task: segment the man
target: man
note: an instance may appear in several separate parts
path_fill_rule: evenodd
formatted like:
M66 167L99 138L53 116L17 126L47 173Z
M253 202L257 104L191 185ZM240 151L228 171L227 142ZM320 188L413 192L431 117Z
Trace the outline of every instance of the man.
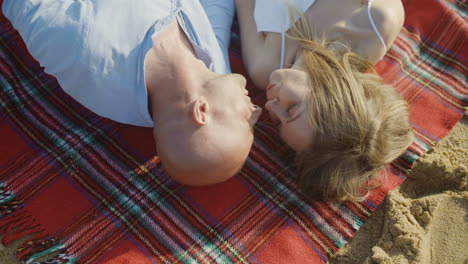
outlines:
M172 178L181 183L191 185L202 185L222 182L237 173L245 161L253 141L252 128L261 114L261 109L252 104L245 88L246 81L243 77L230 72L227 54L228 33L222 31L229 30L234 10L233 1L219 1L218 5L229 5L224 16L206 2L201 3L193 0L143 0L136 2L120 0L3 0L3 12L23 38L30 52L44 68L46 72L56 77L63 89L80 103L102 116L124 123L141 126L153 127L153 133L162 162ZM220 22L214 27L219 30L216 35L211 25ZM214 13L205 14L204 7Z

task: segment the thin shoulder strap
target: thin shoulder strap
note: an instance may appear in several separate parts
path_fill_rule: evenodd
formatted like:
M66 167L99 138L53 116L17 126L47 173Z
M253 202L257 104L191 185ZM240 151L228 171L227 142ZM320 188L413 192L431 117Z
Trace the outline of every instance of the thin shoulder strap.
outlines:
M281 35L281 52L280 65L280 69L283 69L284 67L284 63L285 47L285 32L282 32Z
M375 0L368 0L368 16L371 24L374 30L382 45L385 50L386 51L387 51L387 47L384 40L379 31L372 17L371 12L371 3Z

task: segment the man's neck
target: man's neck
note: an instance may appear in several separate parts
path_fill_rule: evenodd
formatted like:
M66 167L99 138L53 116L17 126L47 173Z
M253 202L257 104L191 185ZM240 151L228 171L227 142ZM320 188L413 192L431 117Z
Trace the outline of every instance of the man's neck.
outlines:
M149 96L148 100L151 105L149 110L155 115L162 110L169 110L169 108L180 108L194 99L198 94L197 85L203 75L208 70L204 64L196 58L191 44L184 32L175 19L174 22L163 32L154 39L155 43L153 47L148 53L145 59L145 79L147 90Z

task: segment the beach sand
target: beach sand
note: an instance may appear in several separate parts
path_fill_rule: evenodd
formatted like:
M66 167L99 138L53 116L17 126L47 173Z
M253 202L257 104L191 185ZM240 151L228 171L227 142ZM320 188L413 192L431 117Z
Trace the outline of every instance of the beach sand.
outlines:
M350 264L369 264L373 263L386 264L468 264L468 193L467 188L468 168L468 116L465 115L448 136L432 149L418 160L405 182L388 194L384 201L369 219L365 223L350 242L338 251L329 263Z
M387 195L386 199L360 229L350 243L341 248L331 259L329 263L350 264L369 264L373 263L386 264L468 264L468 193L467 189L468 167L468 116L465 115L448 136L432 149L418 160L405 182ZM17 241L12 246L5 248L0 243L0 264L15 264L20 263L14 256L14 249L21 241Z

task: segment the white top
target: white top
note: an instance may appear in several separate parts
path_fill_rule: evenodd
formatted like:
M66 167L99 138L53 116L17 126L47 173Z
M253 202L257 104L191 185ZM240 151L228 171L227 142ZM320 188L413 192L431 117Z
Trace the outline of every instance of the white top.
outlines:
M280 33L282 37L281 52L280 68L284 68L285 38L285 34L291 27L291 21L289 14L289 7L293 7L304 14L316 0L256 0L255 2L254 17L258 32L271 32ZM384 49L387 50L387 47L372 17L371 11L371 7L373 0L368 0L368 16L372 27ZM297 21L300 17L294 17L292 20Z
M229 73L230 69L227 54L227 48L230 34L221 34L217 37L210 24L217 20L208 17L201 5L210 6L207 0L196 1L192 0L140 0L136 2L127 0L3 0L3 12L23 38L31 54L44 67L45 72L56 77L62 88L77 101L99 115L127 124L152 127L153 122L149 113L144 71L144 59L148 51L154 46L153 38L163 31L176 18L193 45L197 57L204 62L210 70L220 73ZM231 28L232 17L224 20L219 29ZM232 6L232 12L225 8L227 15L235 13L233 1L223 1L225 5Z

